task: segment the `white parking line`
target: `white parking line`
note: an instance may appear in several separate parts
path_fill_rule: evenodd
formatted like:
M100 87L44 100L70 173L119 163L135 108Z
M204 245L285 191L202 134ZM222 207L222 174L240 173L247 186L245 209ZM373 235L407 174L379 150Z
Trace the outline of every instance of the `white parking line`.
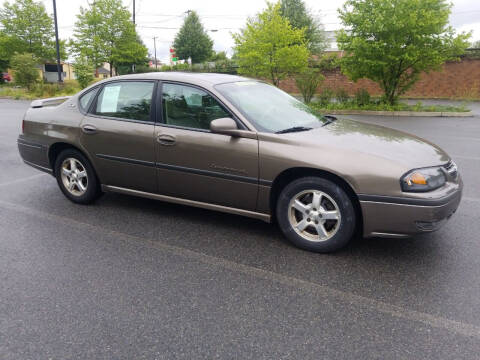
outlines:
M14 184L31 180L37 178L42 177L47 175L49 175L45 173L41 173L28 177L22 178L15 180L3 183L0 183L0 186L5 186Z
M279 283L283 285L316 293L320 296L326 296L344 301L353 306L357 305L366 306L379 312L403 319L422 323L435 328L443 329L461 335L480 339L480 326L457 321L394 305L356 294L285 275L220 258L204 254L183 248L166 244L155 240L127 234L112 230L107 230L102 227L81 222L67 217L49 214L20 205L0 200L0 206L7 209L55 222L112 236L137 245L139 244L214 266L223 268L228 270Z

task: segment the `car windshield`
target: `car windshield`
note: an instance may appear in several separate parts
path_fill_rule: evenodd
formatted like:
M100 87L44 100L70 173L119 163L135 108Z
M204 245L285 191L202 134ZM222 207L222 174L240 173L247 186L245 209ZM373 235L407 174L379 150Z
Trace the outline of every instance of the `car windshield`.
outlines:
M216 85L215 88L224 96L255 126L258 131L275 133L276 132L305 131L315 127L319 127L327 121L323 116L300 101L281 90L271 85L265 83L254 81L242 81Z

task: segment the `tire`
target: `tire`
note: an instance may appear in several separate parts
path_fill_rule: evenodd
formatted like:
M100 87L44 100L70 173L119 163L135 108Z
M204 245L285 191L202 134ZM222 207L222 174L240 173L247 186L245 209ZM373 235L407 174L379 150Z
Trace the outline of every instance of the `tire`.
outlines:
M87 158L81 153L74 149L65 149L56 158L54 167L55 171L55 175L58 185L65 196L74 203L81 204L89 204L96 200L101 194L99 183L93 167ZM68 187L72 184L71 188Z
M354 234L356 219L355 209L350 198L341 187L333 182L320 177L305 177L293 181L282 190L277 201L276 214L279 227L288 240L298 247L309 251L325 253L337 251L346 245Z

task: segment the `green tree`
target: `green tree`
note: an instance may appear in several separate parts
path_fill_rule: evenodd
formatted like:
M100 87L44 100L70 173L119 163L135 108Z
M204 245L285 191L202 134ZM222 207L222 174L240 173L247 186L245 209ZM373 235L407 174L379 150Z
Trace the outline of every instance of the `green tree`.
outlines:
M119 40L117 46L113 49L112 56L112 60L116 67L122 66L126 68L132 69L132 64L142 65L146 65L148 62L148 51L142 40L140 38L137 33L134 32L134 27L131 27L129 31L125 31L121 38Z
M212 51L212 54L208 60L213 62L222 61L227 61L228 59L227 55L225 51L222 51L218 52Z
M279 4L266 3L268 8L254 18L249 19L245 28L238 33L232 35L235 42L235 57L239 67L238 72L241 74L269 78L275 86L278 86L280 81L290 74L301 72L307 67L309 55L309 52L305 43L304 29L294 29L286 18L281 16Z
M327 47L328 43L321 23L307 8L303 0L280 0L280 11L282 15L287 18L294 29L305 29L305 38L307 47L312 54L319 54Z
M96 68L101 67L106 62L110 64L110 70L112 76L113 74L113 68L119 64L124 64L129 63L130 65L144 62L147 55L147 49L139 40L134 25L131 21L131 14L122 4L122 0L96 0L86 8L81 7L74 29L74 38L70 43L72 51L78 56L87 58Z
M11 56L8 47L9 39L7 35L5 35L0 29L0 71L5 71L8 67L9 61Z
M10 63L12 69L14 73L14 83L20 86L25 87L30 91L39 81L39 76L38 61L33 54L29 53L22 54L16 54L12 56Z
M205 31L196 12L191 10L189 14L185 19L181 28L175 37L173 45L177 55L180 59L188 60L186 59L191 58L192 63L200 63L206 61L211 56L212 52L213 42Z
M32 0L17 0L11 4L6 1L0 11L0 22L3 28L0 32L0 59L9 60L16 53L29 53L33 54L41 61L50 61L56 59L56 53L54 37L54 27L52 18L48 15L44 6L41 2L36 2ZM61 57L66 58L63 41L61 44Z
M354 81L361 78L368 78L378 83L384 92L384 100L390 104L394 104L399 96L404 93L418 80L421 73L437 69L446 61L458 59L459 55L463 54L468 45L469 34L456 35L452 27L448 25L448 21L451 5L444 0L347 0L339 11L340 17L344 26L348 30L340 30L337 34L337 41L340 49L345 51L345 55L341 60L342 71Z
M308 67L305 71L297 75L295 79L296 85L302 95L305 103L309 104L314 96L319 85L323 82L325 78L320 72L319 68Z
M82 89L87 87L94 79L94 73L95 69L93 64L85 57L78 57L74 63L74 70L75 76Z

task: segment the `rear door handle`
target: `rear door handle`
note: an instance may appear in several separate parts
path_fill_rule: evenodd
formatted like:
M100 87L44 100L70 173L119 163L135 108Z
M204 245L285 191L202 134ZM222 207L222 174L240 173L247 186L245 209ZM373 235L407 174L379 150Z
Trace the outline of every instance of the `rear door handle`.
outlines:
M169 146L174 145L176 142L175 136L163 134L162 135L158 135L157 138L158 143Z
M82 127L82 131L87 134L95 134L97 132L97 128L95 126L91 125L85 125L83 126Z

